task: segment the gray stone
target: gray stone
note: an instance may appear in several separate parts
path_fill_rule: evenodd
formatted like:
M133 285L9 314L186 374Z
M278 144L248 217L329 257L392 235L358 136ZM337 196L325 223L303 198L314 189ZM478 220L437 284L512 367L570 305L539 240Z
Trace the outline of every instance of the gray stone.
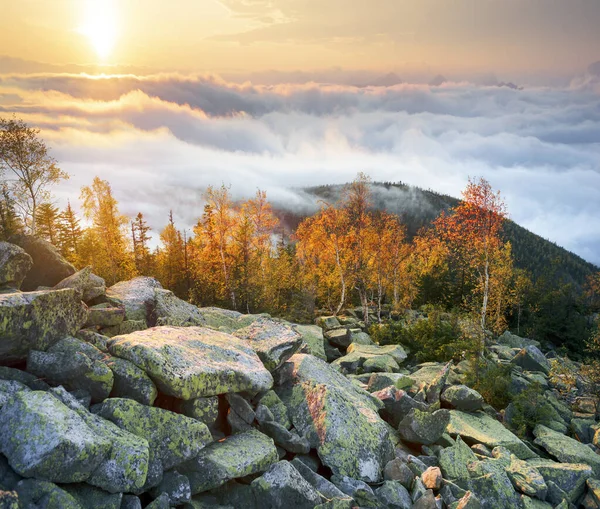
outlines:
M408 491L399 481L385 481L380 487L375 490L375 494L384 506L391 509L412 509L412 501Z
M125 317L125 312L123 308L117 307L108 307L103 304L90 307L87 321L85 325L87 327L92 328L96 327L101 329L104 328L117 326L123 322Z
M189 480L186 476L179 473L175 470L172 470L165 473L162 480L159 485L151 490L151 494L156 498L160 496L162 493L166 493L169 499L169 505L176 506L191 500L191 492Z
M13 235L8 241L22 248L32 258L33 264L21 286L21 290L29 292L40 287L52 287L64 279L76 272L75 268L61 256L57 249L50 243L40 238L34 236L18 234L20 235Z
M200 451L198 455L179 467L179 471L187 476L190 481L192 495L216 488L231 480L266 471L270 465L278 461L277 451L272 439L253 429L246 432L230 436L220 441L212 443Z
M258 503L260 507L276 509L287 507L292 507L300 509L312 509L322 501L321 497L314 487L310 485L294 467L292 464L286 461L281 461L271 466L261 477L254 480L251 485Z
M473 452L462 440L459 435L454 446L442 449L439 454L439 464L445 479L457 482L465 481L469 479L469 473L467 467L468 464L478 460Z
M91 272L91 267L85 267L85 268L73 274L59 282L54 287L55 290L67 288L72 288L80 291L84 302L88 302L105 294L106 290L104 279L96 275Z
M26 509L84 509L84 507L69 493L51 482L32 479L24 479L18 483L15 489L18 495L19 503L18 507Z
M584 464L560 463L548 459L534 458L526 461L527 463L538 470L550 487L550 482L553 483L568 495L569 502L574 503L584 493L586 481L594 475L591 467Z
M270 389L273 384L273 379L256 354L244 341L230 335L202 327L155 327L150 329L112 338L107 344L112 355L129 360L146 372L163 393L186 400L215 395L246 391L254 393Z
M88 479L99 466L112 447L110 441L98 436L89 428L81 417L50 394L38 391L22 391L15 394L0 410L0 450L7 458L12 468L24 477L35 477L55 482L79 482Z
M219 414L218 408L219 406L219 401L217 396L211 396L213 397L199 398L182 402L181 410L184 415L191 417L205 424L210 428L214 427Z
M425 412L413 408L409 413L400 423L398 429L399 434L402 439L408 442L428 445L436 443L445 431L447 426L450 421L450 415L448 410L439 410L433 413Z
M73 334L80 329L87 318L87 310L82 303L75 290L71 289L66 290L0 294L0 363L5 364L26 359L29 351L33 349L44 351L62 338Z
M86 484L81 483L77 484L71 484L63 485L62 488L67 492L83 507L91 509L120 509L122 501L123 495L122 493L109 493L100 489Z
M382 401L385 407L379 412L385 420L391 424L394 428L398 428L400 423L413 409L417 409L421 411L427 411L428 408L426 404L416 401L412 398L403 390L390 386L372 394Z
M479 410L482 408L484 401L482 396L476 391L464 385L453 385L444 390L441 396L441 401L451 407L460 410L471 412Z
M21 285L27 274L33 265L33 259L21 247L6 242L0 241L0 287L7 287L19 290Z
M314 325L295 325L295 329L300 335L302 340L306 345L308 349L308 353L326 362L327 358L325 351L325 342L322 329L318 326Z
M112 357L105 362L113 374L114 381L112 389L112 397L132 399L144 405L152 406L158 394L156 387L152 381L144 371L128 360Z
M345 494L332 483L311 469L302 461L296 457L290 462L302 476L312 486L323 496L327 499L341 498L345 498Z
M541 351L535 346L530 345L521 349L521 351L513 358L512 362L516 365L520 366L524 369L530 371L540 371L546 374L549 374L551 366L549 362Z

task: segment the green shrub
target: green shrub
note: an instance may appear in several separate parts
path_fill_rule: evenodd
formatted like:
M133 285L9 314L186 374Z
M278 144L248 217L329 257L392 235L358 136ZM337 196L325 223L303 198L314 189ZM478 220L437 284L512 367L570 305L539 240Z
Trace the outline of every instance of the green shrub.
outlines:
M465 374L465 384L471 387L481 394L486 402L497 410L505 408L511 401L511 395L510 391L511 381L511 366L498 364L480 358L471 360L469 369Z
M556 412L552 406L546 399L539 384L532 384L513 398L511 406L507 409L507 413L510 416L508 420L509 427L518 435L523 438L529 438L533 436L533 430L537 424L542 424L548 426L555 418Z
M373 339L380 345L401 344L407 347L416 361L421 362L435 361L442 362L452 359L457 360L461 358L466 346L463 340L457 315L445 313L433 308L428 314L428 318L420 318L408 323L404 322L393 322L385 324L375 324L369 331Z

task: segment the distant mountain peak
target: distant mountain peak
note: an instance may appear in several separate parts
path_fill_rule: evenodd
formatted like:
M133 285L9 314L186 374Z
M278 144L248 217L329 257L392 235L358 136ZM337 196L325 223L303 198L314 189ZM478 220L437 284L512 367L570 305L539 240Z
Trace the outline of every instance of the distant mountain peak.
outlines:
M390 72L376 79L367 86L377 86L388 87L404 83L403 81L395 72Z

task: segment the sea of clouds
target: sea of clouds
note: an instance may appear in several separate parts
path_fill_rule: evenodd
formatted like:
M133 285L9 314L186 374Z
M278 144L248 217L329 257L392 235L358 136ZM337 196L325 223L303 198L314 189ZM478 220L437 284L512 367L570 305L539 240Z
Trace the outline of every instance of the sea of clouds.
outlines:
M132 216L142 211L156 231L166 224L170 208L181 228L190 228L202 213L202 195L207 185L229 184L236 199L253 195L257 188L266 190L270 199L279 205L305 211L314 210L315 202L296 188L352 180L359 170L380 181L400 181L459 197L470 176L483 176L504 194L512 219L520 224L600 265L600 79L589 73L565 87L515 89L450 82L438 87L404 84L388 87L357 87L317 83L265 85L231 83L215 76L168 74L145 76L126 75L97 77L71 74L0 74L0 117L15 113L41 130L55 157L72 178L56 188L57 203L79 205L79 190L97 175L110 182L123 212Z

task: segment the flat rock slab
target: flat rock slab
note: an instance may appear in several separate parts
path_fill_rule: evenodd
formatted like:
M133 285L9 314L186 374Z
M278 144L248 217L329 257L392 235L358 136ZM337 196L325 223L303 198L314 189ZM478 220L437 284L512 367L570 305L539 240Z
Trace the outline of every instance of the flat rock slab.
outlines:
M295 328L301 336L308 349L308 353L322 360L327 360L324 347L325 341L322 330L319 326L313 325L296 325Z
M45 350L64 337L75 334L86 321L88 313L81 301L77 291L73 289L62 289L64 290L0 294L0 364L6 364L26 359L29 351L33 349L40 350Z
M250 325L236 331L233 335L247 342L251 348L255 351L267 369L272 372L293 355L300 347L302 343L302 337L291 325L273 320L265 317L261 317Z
M366 391L359 389L351 381L324 362L310 355L296 354L281 369L290 373L287 382L276 390L287 407L291 419L297 431L308 438L312 447L316 448L321 461L332 470L334 474L375 482L381 480L385 464L393 458L393 446L390 436L390 428L377 413L383 404Z
M594 475L591 466L584 464L560 463L549 459L537 458L533 458L527 461L527 463L538 470L548 484L550 481L554 483L567 494L571 503L574 503L584 494L586 481Z
M551 456L555 457L558 461L568 463L579 463L589 465L596 476L600 476L600 455L596 454L591 448L575 440L542 425L537 425L534 430L535 439L534 443L544 448Z
M400 366L407 357L407 354L401 345L392 345L380 346L372 344L368 345L357 343L351 343L348 348L347 353L354 353L363 355L367 358L382 355L388 355L394 359Z
M497 420L482 412L471 413L455 410L450 410L450 422L447 428L447 432L454 437L460 435L465 442L471 445L476 443L480 443L485 445L491 449L498 446L504 446L519 458L524 460L538 456L532 451L515 435L506 428Z
M270 466L278 461L278 454L273 440L255 429L231 436L207 446L193 459L180 466L178 470L190 479L191 493L195 494L219 487L230 480L266 471Z
M230 335L206 328L198 327L175 327L165 326L150 329L112 338L107 342L108 348L112 355L129 360L146 372L163 393L186 400L228 393L247 391L254 393L269 390L273 384L273 378L254 351L242 340Z

